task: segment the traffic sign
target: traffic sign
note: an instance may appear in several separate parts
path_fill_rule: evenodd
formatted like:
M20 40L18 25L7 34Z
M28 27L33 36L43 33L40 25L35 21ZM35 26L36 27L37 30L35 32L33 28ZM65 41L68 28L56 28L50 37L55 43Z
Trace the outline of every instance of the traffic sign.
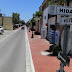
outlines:
M52 15L72 15L72 7L66 7L59 5L49 5L48 13Z
M65 17L61 18L60 23L60 25L66 25L64 24L71 25L72 25L72 16L68 17Z
M68 37L68 42L67 39L64 44L64 36L65 38L64 34L65 35L64 33L65 29L63 31L61 37L61 47L63 52L67 52L65 53L68 54L70 50L71 46L71 40L72 42L71 38L71 34L69 28L68 29L68 35L67 33ZM64 45L65 44L66 47L64 47Z

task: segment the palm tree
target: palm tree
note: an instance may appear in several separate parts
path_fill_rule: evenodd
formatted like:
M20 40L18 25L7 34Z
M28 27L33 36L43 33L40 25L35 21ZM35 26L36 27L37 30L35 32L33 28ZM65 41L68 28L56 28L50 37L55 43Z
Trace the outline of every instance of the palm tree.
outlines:
M61 5L62 5L68 1L66 0L60 0Z
M36 12L35 16L38 22L37 27L38 25L37 30L38 32L39 30L39 22L42 16L42 13L40 11L36 11Z

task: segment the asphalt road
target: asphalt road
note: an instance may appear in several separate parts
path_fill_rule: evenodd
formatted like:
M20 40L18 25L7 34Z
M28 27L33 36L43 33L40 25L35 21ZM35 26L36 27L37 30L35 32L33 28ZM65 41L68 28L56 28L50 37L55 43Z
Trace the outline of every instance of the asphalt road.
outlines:
M25 34L25 30L20 30L22 29L19 30L3 41L0 45L0 72L26 72L26 47Z

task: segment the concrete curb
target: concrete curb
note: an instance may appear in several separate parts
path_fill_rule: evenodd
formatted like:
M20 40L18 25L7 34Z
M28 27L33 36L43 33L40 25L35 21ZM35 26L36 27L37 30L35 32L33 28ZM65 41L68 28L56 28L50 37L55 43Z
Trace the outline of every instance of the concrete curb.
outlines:
M26 37L25 35L26 39L25 37L26 41L26 72L35 72L34 66L31 53L29 42L27 32L26 26L25 29L26 35L25 33Z

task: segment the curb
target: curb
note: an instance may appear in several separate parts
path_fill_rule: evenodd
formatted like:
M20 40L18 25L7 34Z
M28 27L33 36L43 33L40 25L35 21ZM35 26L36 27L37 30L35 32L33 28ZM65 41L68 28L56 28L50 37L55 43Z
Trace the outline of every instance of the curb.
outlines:
M25 30L26 34L25 33L26 37L25 35L26 39L25 37L26 41L26 72L35 72L34 65L33 63L31 51L29 42L28 37L27 30L25 26Z

